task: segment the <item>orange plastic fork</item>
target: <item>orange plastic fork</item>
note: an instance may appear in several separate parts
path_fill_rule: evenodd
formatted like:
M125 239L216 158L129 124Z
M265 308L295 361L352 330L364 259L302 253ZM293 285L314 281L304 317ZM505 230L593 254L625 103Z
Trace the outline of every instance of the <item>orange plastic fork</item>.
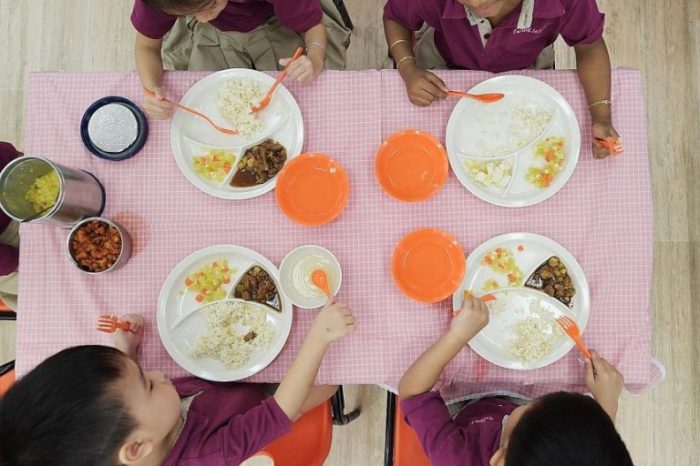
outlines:
M574 320L567 316L556 318L557 322L562 328L574 341L576 345L581 353L585 358L590 359L591 357L590 353L588 350L581 337L580 330L578 324Z
M600 138L596 138L596 143L601 147L607 149L612 156L617 156L623 154L624 148L622 142L620 138L612 137L607 137L602 139Z
M118 329L127 330L131 330L131 324L126 321L120 321L116 316L112 315L101 315L98 320L97 330L102 332L109 333L114 333Z
M285 68L280 74L277 79L270 88L267 93L259 103L255 105L251 109L253 113L259 112L268 106L271 100L272 95L277 87L282 81L286 76L290 65L301 55L303 51L303 47L298 47L292 57L290 61Z
M193 109L173 101L167 99L163 99L167 102L171 103L177 108L181 110L201 118L208 122L212 127L221 132L225 134L231 135L235 135L239 134L238 130L221 127L211 120L208 116ZM155 93L152 91L144 87L144 92L151 97L155 97Z
M493 294L486 294L482 296L481 296L480 300L484 303L489 303L487 302L493 301L497 299ZM463 295L464 299L468 298L472 298L475 296L474 295L471 291L465 290ZM453 310L453 316L454 316L458 315L461 310L457 309L459 310Z
M449 90L447 93L448 96L453 97L465 97L474 99L483 103L490 103L498 101L502 99L505 95L501 93L471 94L469 93L453 90Z

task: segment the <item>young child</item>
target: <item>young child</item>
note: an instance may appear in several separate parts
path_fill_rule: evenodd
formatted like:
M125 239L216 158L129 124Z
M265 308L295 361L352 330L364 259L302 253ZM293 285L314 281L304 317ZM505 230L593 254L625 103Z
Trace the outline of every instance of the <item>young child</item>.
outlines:
M295 50L301 46L306 46L306 53L290 65L289 77L303 83L313 81L325 67L342 70L345 66L345 50L349 43L349 31L341 22L339 14L332 4L328 5L328 15L324 15L318 0L301 0L292 2L283 0L136 0L130 19L136 30L135 53L136 68L143 86L155 93L155 97L144 96L143 108L153 118L170 118L174 106L164 101L166 93L162 87L163 59L174 69L195 70L219 70L238 67L262 70L276 70L287 65ZM329 25L328 31L324 23Z
M604 16L598 9L594 0L387 0L384 12L384 30L389 50L405 83L410 102L425 107L435 100L445 98L448 89L443 81L426 69L441 68L480 70L499 72L529 68L553 68L554 62L553 43L560 34L569 46L573 46L576 53L578 74L588 102L593 126L593 156L604 159L613 150L600 143L608 138L619 138L612 124L610 93L611 83L611 65L606 45L603 39ZM425 24L433 28L418 41L414 52L412 37Z
M415 431L427 455L435 466L516 466L541 466L556 465L579 466L632 466L631 458L614 425L619 396L623 386L623 377L613 366L592 351L592 359L585 364L585 380L594 398L580 394L561 392L545 395L524 406L520 406L501 398L485 398L466 406L453 420L439 393L430 391L447 363L488 323L489 317L487 306L478 299L466 299L460 313L452 321L449 330L418 358L401 379L399 389L401 407L407 421Z
M341 304L330 304L319 312L293 363L272 397L264 399L260 385L240 383L213 383L192 377L171 381L158 372L143 372L135 361L136 351L141 339L143 318L136 315L125 316L133 325L133 332L117 332L114 347L84 346L69 348L47 359L15 384L0 402L0 464L8 466L63 466L164 465L172 466L237 465L277 438L289 432L292 420L302 413L311 409L332 395L337 387L312 385L329 344L356 329L351 309Z
M16 309L17 301L17 292L18 282L17 273L19 261L19 253L18 249L19 241L19 225L0 209L0 299L11 309ZM17 157L21 155L12 144L5 142L0 142L0 172L8 164Z

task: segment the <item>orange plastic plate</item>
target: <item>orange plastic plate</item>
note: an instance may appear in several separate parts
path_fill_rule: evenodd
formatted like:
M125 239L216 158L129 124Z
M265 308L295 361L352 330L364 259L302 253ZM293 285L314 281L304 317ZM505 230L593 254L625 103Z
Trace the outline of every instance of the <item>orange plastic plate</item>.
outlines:
M431 197L439 191L447 179L449 166L446 152L442 144L430 134L415 130L405 130L392 135L383 142L376 153L375 164L375 172L378 182L387 194L401 201L412 202L422 201Z
M403 293L418 301L431 303L440 301L452 295L461 283L465 272L465 257L463 249L452 236L440 230L427 228L414 231L403 238L395 248L392 261L392 272L394 280Z
M317 226L331 222L341 214L347 202L349 195L349 181L346 173L340 164L325 154L309 153L298 156L287 163L279 175L275 191L277 203L284 214L297 223L308 226Z

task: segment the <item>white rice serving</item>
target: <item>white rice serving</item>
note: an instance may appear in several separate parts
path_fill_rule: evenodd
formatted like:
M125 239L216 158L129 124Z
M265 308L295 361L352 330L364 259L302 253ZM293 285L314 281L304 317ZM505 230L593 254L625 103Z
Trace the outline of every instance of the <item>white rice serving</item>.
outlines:
M221 115L230 123L231 127L247 138L260 131L265 128L266 124L264 119L257 117L251 110L253 106L258 104L264 96L263 90L258 82L252 79L246 78L238 78L227 81L219 88L216 99L217 108Z
M242 367L247 364L253 352L257 349L263 349L269 346L274 335L274 327L267 319L267 315L264 306L255 303L223 301L211 304L202 309L202 313L207 322L208 332L204 335L198 338L191 350L191 356L197 358L208 356L221 361L228 370ZM255 337L251 338L254 332Z
M476 125L481 129L480 136L475 142L476 154L470 154L481 157L499 157L519 151L537 139L547 128L554 117L555 111L549 105L526 98L507 98L500 101L486 106L475 120Z
M543 308L538 300L530 303L529 310L530 315L513 323L509 329L512 335L506 344L506 350L522 362L527 363L541 359L549 355L557 343L564 335L563 331L556 321L551 312Z

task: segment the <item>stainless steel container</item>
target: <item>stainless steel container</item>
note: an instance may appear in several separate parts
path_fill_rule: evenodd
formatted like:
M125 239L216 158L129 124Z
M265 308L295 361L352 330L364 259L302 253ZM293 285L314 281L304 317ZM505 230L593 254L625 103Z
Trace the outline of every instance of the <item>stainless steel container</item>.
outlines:
M73 226L67 238L66 245L66 251L69 258L75 267L84 272L91 274L99 274L116 270L124 266L131 256L132 248L132 241L129 233L119 224L102 217L88 217ZM119 255L116 261L108 268L100 271L94 272L85 269L80 266L73 257L71 250L71 241L76 231L82 226L90 222L96 220L105 223L115 228L120 234L122 247Z
M27 221L31 223L45 223L66 227L70 227L86 217L98 216L102 213L105 203L105 195L103 187L97 178L88 172L65 167L44 158L33 156L24 156L14 160L5 167L0 174L0 207L10 217L20 222ZM33 206L26 198L26 194L32 186L35 180L51 172L55 171L58 175L60 182L59 192L55 205L37 217Z

